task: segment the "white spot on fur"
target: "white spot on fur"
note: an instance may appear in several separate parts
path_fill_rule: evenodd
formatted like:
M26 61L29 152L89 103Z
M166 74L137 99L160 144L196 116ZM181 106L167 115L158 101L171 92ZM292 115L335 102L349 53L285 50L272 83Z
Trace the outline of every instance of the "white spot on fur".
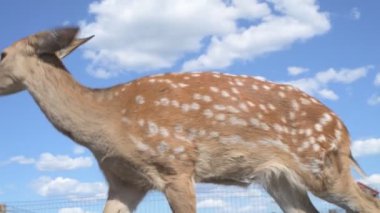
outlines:
M297 148L298 153L299 152L302 152L310 147L311 145L309 141L304 141L301 145L301 146Z
M220 113L216 115L215 118L216 120L220 121L224 121L226 117L225 114Z
M337 141L340 141L342 136L342 131L337 129L335 129L335 137Z
M261 120L262 120L264 116L260 113L257 113L257 117Z
M247 104L251 107L255 107L255 104L253 102L249 101L247 101Z
M326 142L326 137L324 135L320 135L317 139L317 141L323 143L321 142Z
M160 100L160 104L163 106L168 106L170 104L170 100L167 98L161 98Z
M169 148L167 143L165 141L161 141L157 147L157 151L161 154L162 154L168 151Z
M315 143L316 144L312 144L314 145L312 146L314 151L317 152L320 150L320 145Z
M198 93L194 93L196 94L193 94L193 98L196 100L201 100L202 99L202 95Z
M319 122L322 124L320 125L326 125L330 122L332 121L332 116L327 113L323 113L322 117Z
M176 124L174 128L175 132L180 133L184 132L183 131L183 126L179 124Z
M200 77L200 74L198 73L192 73L191 76L194 77Z
M211 91L216 93L219 92L219 88L212 86L210 88Z
M218 104L216 104L212 107L214 107L214 109L221 111L226 110L226 107L224 105Z
M269 109L273 111L277 109L276 108L273 104L270 103L267 105Z
M207 102L211 102L212 100L210 96L206 95L205 95L202 97L203 101Z
M219 132L213 131L209 133L209 135L211 138L215 138L219 137L220 133L219 135Z
M289 119L291 120L295 120L296 113L294 112L289 112Z
M207 118L212 118L214 114L212 110L208 109L206 109L203 111L203 115Z
M253 90L258 90L259 89L257 85L253 84L252 87Z
M289 153L289 146L281 141L279 140L262 140L258 142L264 145L271 146L272 146L284 151L287 153Z
M223 90L222 89L221 94L223 97L230 97L230 95L227 91Z
M318 123L314 125L315 130L319 132L321 132L323 129L322 125Z
M138 94L135 98L136 103L139 104L144 104L145 102L145 100L143 96L139 95Z
M178 108L180 105L178 101L176 100L172 100L171 103L171 105Z
M231 88L232 93L237 94L241 93L239 91L239 90L234 87Z
M311 136L312 134L312 129L306 129L305 132L306 137L307 136Z
M285 93L281 91L279 93L278 91L278 95L282 98L285 98Z
M139 126L143 127L145 123L144 119L139 119L138 122Z
M186 149L182 146L180 146L175 148L174 147L173 152L176 154L180 154L184 152L185 150Z
M178 83L178 86L182 88L188 87L190 85L183 83Z
M231 116L229 120L232 126L233 125L247 126L247 123L244 119L233 116L232 117Z
M300 98L300 100L301 104L306 105L312 104L311 103L311 101L305 98Z
M299 111L300 109L299 103L295 100L292 100L291 104L293 109L296 111Z
M161 126L159 131L161 136L162 135L164 137L168 137L169 136L169 132L166 128L162 127Z
M232 106L227 106L226 108L228 112L233 113L240 113L240 110L239 110Z
M240 86L244 86L244 84L241 80L237 79L235 79L236 85Z
M182 103L181 108L183 112L188 112L190 109L191 108L189 104L183 104Z
M280 133L283 131L283 127L280 125L276 123L273 125L274 130Z
M213 77L218 78L222 77L219 75L221 74L217 74L215 73L214 72Z
M130 124L130 120L126 117L122 117L121 121L122 119L122 123L123 122L127 124Z
M219 142L225 144L232 144L241 143L245 141L240 137L242 136L236 135L229 135L231 136L226 136L220 137L220 138Z
M266 113L268 113L267 107L264 105L263 104L259 104L259 108Z
M239 106L239 108L243 110L245 112L249 112L249 110L246 104L244 103L240 103Z
M134 144L135 144L138 151L146 152L150 150L150 147L146 144L142 142L142 141L131 135L129 135L129 137Z
M200 105L199 104L194 102L195 103L192 103L190 107L191 107L192 110L199 110L200 109Z
M262 87L266 90L270 90L272 88L268 86L269 85L264 84Z
M251 117L250 122L254 127L265 130L266 131L270 130L270 128L266 123L262 122L258 119L254 118L252 118Z
M159 130L158 126L156 125L157 124L151 121L148 121L148 132L149 136L156 136L154 135L158 134Z

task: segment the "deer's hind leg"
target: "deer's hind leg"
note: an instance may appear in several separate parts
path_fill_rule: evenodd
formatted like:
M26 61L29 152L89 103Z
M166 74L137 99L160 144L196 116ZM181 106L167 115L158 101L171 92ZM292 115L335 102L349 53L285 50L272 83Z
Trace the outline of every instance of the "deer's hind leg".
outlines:
M317 209L313 205L309 198L304 182L298 174L294 171L289 166L277 161L270 161L257 167L255 171L255 182L259 183L263 186L276 202L285 213L318 213Z
M269 194L273 197L276 202L285 213L318 213L317 209L313 206L305 189L301 188L298 186L293 184L289 179L285 173L282 173L278 175L272 175L269 179L264 186Z
M353 212L367 213L380 212L380 201L372 197L361 190L352 176L350 167L351 163L349 155L344 153L336 152L332 152L327 155L325 160L321 178L317 179L310 179L309 185L310 191L320 198L344 208L348 212L352 213Z

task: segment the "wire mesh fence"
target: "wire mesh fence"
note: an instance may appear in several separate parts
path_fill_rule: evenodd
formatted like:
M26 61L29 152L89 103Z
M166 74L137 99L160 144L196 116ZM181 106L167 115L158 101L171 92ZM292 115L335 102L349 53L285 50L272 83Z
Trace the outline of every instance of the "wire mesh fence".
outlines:
M211 187L205 186L197 188L197 212L202 213L264 213L278 213L282 212L278 206L270 196L261 188L257 185L245 189L234 187ZM94 213L101 212L105 203L105 197L86 197L69 196L65 197L55 197L43 200L23 201L18 201L6 202L4 212L0 209L0 213ZM144 200L140 204L136 212L139 213L164 213L171 212L170 208L164 196L158 192L152 192L146 196ZM345 211L333 205L315 198L311 199L321 213L338 213Z

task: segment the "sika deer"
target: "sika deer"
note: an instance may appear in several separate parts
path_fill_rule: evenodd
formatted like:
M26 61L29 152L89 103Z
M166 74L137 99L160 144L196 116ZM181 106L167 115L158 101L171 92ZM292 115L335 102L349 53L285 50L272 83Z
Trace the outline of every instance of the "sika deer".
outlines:
M47 117L58 130L93 152L109 184L109 194L104 213L132 212L149 189L157 189L164 192L174 213L188 213L196 211L194 182L207 182L247 186L253 182L261 183L285 212L317 212L305 192L310 191L321 198L334 203L352 212L380 212L380 203L361 191L350 174L350 165L355 164L350 151L350 139L346 128L335 114L320 102L292 86L272 83L245 76L236 76L213 72L195 73L174 73L146 77L107 89L89 89L76 82L65 68L60 59L88 39L76 40L77 28L63 28L30 36L15 43L2 53L0 68L0 94L10 94L27 89Z

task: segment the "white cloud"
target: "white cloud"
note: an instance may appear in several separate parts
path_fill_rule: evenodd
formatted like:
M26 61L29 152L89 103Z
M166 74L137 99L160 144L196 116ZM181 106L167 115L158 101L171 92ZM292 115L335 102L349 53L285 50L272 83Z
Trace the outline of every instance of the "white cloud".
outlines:
M352 151L353 155L358 157L363 156L380 154L380 138L369 138L371 139L362 140L358 140L353 142L352 147Z
M159 1L151 0L105 0L92 3L88 12L94 16L94 21L82 21L82 35L97 35L87 46L84 56L92 61L88 70L97 77L106 78L116 75L124 71L144 71L162 68L169 68L173 66L188 53L196 56L183 64L183 69L206 69L227 67L239 59L251 60L263 54L283 49L296 41L308 39L328 31L330 26L327 14L320 12L316 0L268 0L264 1L254 0L211 0L207 1L199 0L163 0Z
M380 103L380 95L375 94L373 95L368 99L367 103L372 106L379 105Z
M35 159L32 158L28 158L24 156L20 155L21 156L15 156L10 158L7 162L10 163L15 163L25 165L29 164L33 164L35 163Z
M310 70L308 68L300 67L292 66L287 68L288 72L289 75L296 76L306 72Z
M74 148L73 153L78 155L83 154L84 154L86 150L83 146L75 145Z
M338 71L334 69L331 68L325 71L317 73L315 77L319 82L324 83L336 82L337 83L344 83L346 84L351 83L359 79L360 78L365 77L369 69L374 68L371 66L364 66L366 67L361 67L353 69L345 69L345 68Z
M81 208L77 207L73 207L75 208L62 208L58 210L58 213L91 213L88 211L86 211Z
M220 199L215 199L209 198L211 199L206 199L201 201L197 203L197 207L200 208L223 208L227 206L227 205L224 200Z
M322 97L326 99L333 100L334 100L334 101L339 99L339 96L333 91L329 89L323 89L319 91L318 94Z
M347 69L345 68L338 70L331 68L327 70L316 73L313 77L299 79L291 81L285 83L291 84L312 95L318 95L323 98L331 100L336 100L340 97L331 89L328 87L333 83L348 84L352 83L357 80L366 76L369 70L373 68L373 66L364 66L352 69Z
M79 196L104 197L107 191L107 187L105 183L101 182L81 182L78 180L69 178L59 177L54 178L43 176L38 179L32 183L32 186L40 196L65 196L70 198L74 198L76 196L81 197Z
M369 185L378 186L379 188L380 184L380 174L375 174L371 175L366 178L361 180L361 182L363 182L365 184Z
M80 157L72 158L66 155L54 155L50 153L42 153L38 159L30 158L21 155L12 157L8 160L0 164L1 165L5 165L15 163L25 165L30 164L34 164L39 171L47 171L68 170L72 170L82 168L91 167L93 163L91 157Z
M375 78L374 84L376 85L374 86L380 86L380 73L378 73Z
M331 28L326 14L318 12L319 9L314 0L272 0L274 11L271 11L271 14L263 18L261 23L257 25L252 25L236 32L232 32L222 37L212 37L211 43L205 53L196 58L185 63L183 67L184 70L192 70L216 68L223 68L229 66L235 61L240 59L247 60L252 60L258 56L272 52L281 50L287 47L293 43L300 40L304 40L326 32ZM277 13L282 15L275 15Z
M361 17L361 13L359 9L355 7L351 9L351 17L355 20L359 20Z
M68 156L64 155L54 155L50 153L44 153L42 154L41 154L39 159L36 163L36 166L38 170L43 171L47 171L68 170L72 170L80 168L91 167L92 165L92 159L89 157L80 157L72 158Z

